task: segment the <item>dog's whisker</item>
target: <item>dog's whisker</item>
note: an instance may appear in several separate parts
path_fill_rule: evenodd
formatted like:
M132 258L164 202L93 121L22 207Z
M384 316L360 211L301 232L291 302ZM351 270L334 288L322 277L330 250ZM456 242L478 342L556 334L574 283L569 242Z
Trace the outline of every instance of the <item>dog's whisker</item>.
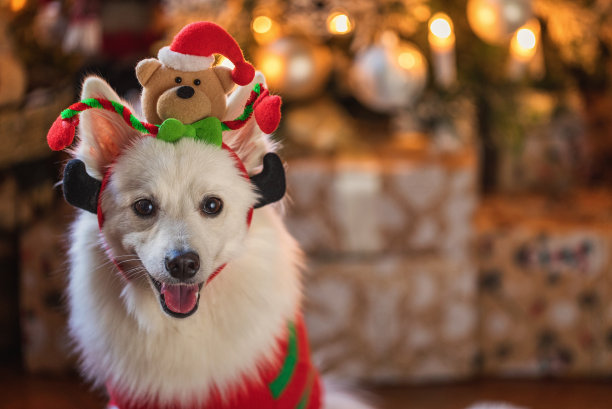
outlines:
M120 261L116 261L116 264L120 265L131 262L140 261L140 259L138 258L134 258L132 259L128 259Z
M123 254L119 255L113 255L113 258L118 259L124 257L138 257L138 255L136 254Z

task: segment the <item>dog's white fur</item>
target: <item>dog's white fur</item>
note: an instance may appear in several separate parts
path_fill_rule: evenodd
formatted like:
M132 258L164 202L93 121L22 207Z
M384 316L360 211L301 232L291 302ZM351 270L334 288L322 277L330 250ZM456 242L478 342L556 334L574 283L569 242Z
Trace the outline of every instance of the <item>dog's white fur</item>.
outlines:
M246 212L257 199L252 187L240 174L228 152L186 138L173 145L140 135L123 123L119 116L98 110L81 113L80 141L74 155L85 162L91 175L100 179L108 166L113 166L112 176L103 193L102 206L105 219L103 237L99 231L96 216L85 211L79 214L72 228L70 256L71 266L69 283L70 331L81 357L82 371L89 380L100 386L107 382L133 398L156 397L161 403L205 400L211 387L217 387L222 393L243 375L254 374L262 357L271 358L278 338L299 309L301 301L300 279L301 253L294 240L286 230L275 207L267 206L255 211L250 229L246 226ZM194 315L184 319L173 318L163 312L147 273L159 280L169 282L173 280L163 269L165 253L173 248L194 249L200 254L202 267L193 281L204 282L218 266L227 262L227 267L201 291L199 308ZM223 139L237 152L250 174L256 172L262 157L271 146L266 136L251 124ZM102 79L91 77L84 82L82 98L99 97L121 101ZM225 202L223 212L216 218L203 217L198 211L199 203L206 194L219 195ZM153 195L160 210L154 218L142 219L135 215L131 207L135 200ZM324 397L326 409L362 408L355 400L339 395ZM107 255L113 256L129 279L123 277Z

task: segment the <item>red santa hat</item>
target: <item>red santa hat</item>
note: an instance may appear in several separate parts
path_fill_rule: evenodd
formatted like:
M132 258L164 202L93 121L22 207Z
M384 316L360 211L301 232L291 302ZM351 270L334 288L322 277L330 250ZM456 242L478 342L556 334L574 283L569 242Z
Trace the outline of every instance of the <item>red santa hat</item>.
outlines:
M174 38L170 46L163 47L158 54L158 59L165 65L176 70L190 72L203 70L209 68L214 61L214 53L221 54L230 60L235 66L232 72L232 80L239 85L247 85L252 81L255 72L253 66L246 61L238 44L221 26L211 22L195 22L184 27Z

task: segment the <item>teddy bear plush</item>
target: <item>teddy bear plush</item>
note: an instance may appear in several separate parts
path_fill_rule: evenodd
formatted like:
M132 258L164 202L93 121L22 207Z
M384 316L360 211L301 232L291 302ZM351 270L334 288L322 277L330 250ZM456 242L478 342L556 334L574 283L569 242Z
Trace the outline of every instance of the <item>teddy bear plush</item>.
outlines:
M154 124L162 124L160 131L164 134L170 127L173 132L220 132L223 127L221 123L227 112L227 95L234 89L235 85L245 86L251 83L255 75L253 66L245 61L241 50L236 41L221 27L211 22L197 22L185 26L175 37L170 46L163 47L158 54L158 58L151 58L140 61L136 68L136 75L143 88L141 100L143 112L147 121ZM271 95L260 83L256 93L250 97L244 108L243 116L254 114L257 123L264 132L271 133L276 129L280 121L280 97ZM221 54L230 60L235 66L233 70L222 66L211 66L214 62L214 54ZM184 124L194 125L194 127L183 128ZM236 121L229 121L236 125Z

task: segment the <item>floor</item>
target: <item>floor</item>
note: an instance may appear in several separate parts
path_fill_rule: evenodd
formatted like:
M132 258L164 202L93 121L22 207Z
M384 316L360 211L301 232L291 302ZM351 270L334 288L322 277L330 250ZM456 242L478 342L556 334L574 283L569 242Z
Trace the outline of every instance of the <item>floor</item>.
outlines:
M378 404L378 409L462 409L477 401L505 401L531 409L612 409L612 381L558 381L548 380L540 381L518 380L474 380L460 383L432 385L394 386L368 388L370 397ZM104 407L104 398L101 394L93 392L75 377L58 377L28 376L14 370L0 369L0 409L95 409Z

